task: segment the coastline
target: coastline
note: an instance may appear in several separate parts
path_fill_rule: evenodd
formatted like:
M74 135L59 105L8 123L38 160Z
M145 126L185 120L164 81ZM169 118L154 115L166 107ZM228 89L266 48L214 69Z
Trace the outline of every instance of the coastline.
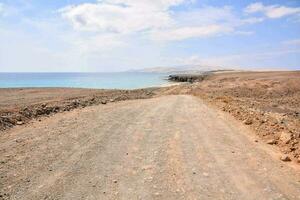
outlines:
M85 89L71 88L14 88L0 89L0 133L15 126L19 126L26 124L32 120L79 108L83 108L89 106L136 99L146 99L160 96L171 95L192 95L198 97L216 108L233 116L254 131L258 137L266 143L277 146L281 149L283 153L290 155L292 159L300 160L300 109L300 71L288 72L237 72L215 73L200 82L189 83L183 82L169 82L160 86L130 90Z
M0 88L62 88L85 89L102 89L111 90L116 89L129 90L140 89L149 87L158 86L167 82L165 79L166 74L162 73L153 73L131 72L125 72L103 73L102 72L96 73L46 73L0 73Z

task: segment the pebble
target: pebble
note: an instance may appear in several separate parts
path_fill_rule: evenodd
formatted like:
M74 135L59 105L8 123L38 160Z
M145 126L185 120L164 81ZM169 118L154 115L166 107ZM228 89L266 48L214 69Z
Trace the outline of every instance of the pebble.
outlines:
M21 121L18 121L17 124L18 125L22 125L25 124Z
M272 145L276 143L277 142L273 139L269 140L268 139L267 144L268 144Z
M285 162L290 161L291 161L290 157L287 155L282 155L280 159Z
M113 183L117 183L118 181L117 180L113 180Z
M252 120L248 119L244 120L243 123L247 125L251 125L253 123Z
M143 181L150 181L150 183L153 179L153 177L147 177L143 179L145 180Z

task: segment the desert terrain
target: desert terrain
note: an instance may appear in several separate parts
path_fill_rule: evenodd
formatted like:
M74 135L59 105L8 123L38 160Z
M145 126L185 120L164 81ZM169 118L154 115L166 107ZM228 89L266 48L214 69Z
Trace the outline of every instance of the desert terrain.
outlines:
M216 73L206 77L204 81L182 85L166 89L165 94L187 94L199 97L211 105L221 110L229 113L249 127L267 144L278 146L284 155L283 157L296 160L296 162L300 162L300 72L287 72L281 71L279 72L238 72Z
M209 75L204 80L167 87L126 91L122 90L46 89L0 89L0 199L221 199L300 199L299 141L300 119L299 115L300 93L300 72L228 72Z
M10 128L17 125L21 125L43 116L49 116L49 115L61 112L69 111L76 108L80 108L92 105L112 103L113 102L134 99L139 99L150 98L154 96L154 92L158 88L151 88L132 90L110 90L88 89L55 88L13 88L11 89L0 89L0 131Z

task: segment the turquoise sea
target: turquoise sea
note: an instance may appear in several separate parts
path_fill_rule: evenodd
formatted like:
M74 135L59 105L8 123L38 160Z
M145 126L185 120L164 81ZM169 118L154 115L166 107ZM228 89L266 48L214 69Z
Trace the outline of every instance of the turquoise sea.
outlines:
M120 73L0 73L0 88L8 88L31 87L60 87L83 88L92 88L115 89L133 89L146 87L159 86L167 83L166 78L168 74L156 73L148 73L126 72Z

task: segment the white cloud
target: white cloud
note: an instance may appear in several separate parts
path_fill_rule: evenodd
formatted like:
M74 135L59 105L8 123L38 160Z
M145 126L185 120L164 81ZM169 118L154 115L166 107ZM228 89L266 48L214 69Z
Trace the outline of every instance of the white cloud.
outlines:
M82 31L93 32L99 34L110 34L119 35L140 34L155 40L164 41L172 41L183 40L191 38L200 38L220 35L237 32L238 33L249 33L249 31L235 31L239 27L248 24L258 23L264 20L260 18L248 18L242 19L234 14L232 7L228 6L220 7L202 7L197 9L174 12L170 10L172 6L176 6L181 4L194 2L191 0L106 0L100 0L96 3L88 3L70 6L64 8L60 10L63 18L70 22L75 30Z
M283 43L284 45L293 46L300 46L300 39L295 39L293 40L284 41Z
M250 31L240 30L239 31L239 27L249 24L253 24L262 22L264 20L261 18L257 18L253 17L249 18L241 18L235 15L232 7L228 6L220 7L216 7L207 6L193 10L180 13L174 17L175 24L173 27L164 29L158 31L154 31L151 35L153 39L158 40L172 41L183 40L191 38L203 38L224 35L229 34L250 35L254 33Z
M201 26L210 24L215 23L219 23L227 21L232 21L236 20L237 17L233 14L233 8L229 6L220 7L204 6L206 7L202 7L195 9L187 11L182 11L180 12L175 16L174 17L177 22L182 25L186 24L195 25L193 26L201 25Z
M34 8L15 7L11 4L0 5L0 17L2 12L5 19L0 21L3 25L0 29L0 50L1 59L0 68L21 70L28 66L27 70L56 71L109 71L158 65L177 65L181 63L197 64L224 65L230 66L248 63L257 60L276 60L283 63L281 56L266 55L259 46L255 49L251 47L251 51L248 55L246 46L244 54L236 55L214 56L213 47L203 54L208 57L191 56L180 61L173 58L181 57L183 53L180 48L170 48L178 45L168 46L170 42L186 40L192 38L200 38L217 37L225 35L246 35L250 39L249 35L255 34L255 29L250 29L252 25L264 21L267 17L258 17L250 15L241 15L240 10L231 6L224 6L220 7L195 5L185 6L184 4L193 2L194 0L95 0L91 3L80 3L65 7L56 12ZM199 49L192 48L183 55L188 55L205 51L210 40L206 42L199 42ZM267 6L260 3L247 7L249 13L264 12ZM286 42L284 48L289 49L289 54L299 50L297 45L300 41L295 40ZM234 43L224 45L229 52L236 52L236 44L244 41L237 37ZM292 59L285 59L292 64L299 62L294 53ZM193 46L188 42L182 42L181 45L187 48ZM222 51L218 49L215 53L219 55ZM287 31L298 31L294 28ZM251 55L259 51L263 53ZM274 45L281 44L275 41Z
M98 2L103 3L114 4L121 5L125 6L124 5L131 7L135 7L143 9L158 10L168 10L171 6L175 6L188 1L184 0L150 0L152 1L146 0L98 0Z
M270 69L273 67L279 67L274 65L268 64L269 63L274 63L278 62L278 59L283 59L285 56L293 54L298 55L300 54L300 49L279 49L266 52L259 52L243 54L244 53L238 54L226 55L220 56L202 57L198 55L194 55L187 57L181 57L176 60L177 64L181 64L187 66L195 66L210 67L238 69L239 68L249 68L247 69L258 67L259 69L261 63L264 63L264 66L270 67ZM280 66L285 67L287 66Z
M273 5L265 6L263 3L259 2L255 2L257 3L250 4L245 10L246 13L262 13L269 18L279 18L292 15L299 14L300 14L300 7L289 7L277 5Z
M200 38L218 35L219 34L224 34L232 31L233 30L229 27L218 25L214 24L216 25L199 26L195 27L185 27L166 30L155 32L152 35L153 39L158 40L167 41L171 41L182 40L190 38Z
M168 9L172 6L182 3L185 0L156 0L152 1L144 0L104 0L97 3L87 3L74 6L69 6L60 10L64 18L71 22L75 30L119 33L125 34L140 31L144 31L150 29L157 29L168 26L172 24L172 19Z
M245 10L247 13L251 13L260 12L264 10L264 5L260 2L255 2L257 3L253 3L247 6Z

